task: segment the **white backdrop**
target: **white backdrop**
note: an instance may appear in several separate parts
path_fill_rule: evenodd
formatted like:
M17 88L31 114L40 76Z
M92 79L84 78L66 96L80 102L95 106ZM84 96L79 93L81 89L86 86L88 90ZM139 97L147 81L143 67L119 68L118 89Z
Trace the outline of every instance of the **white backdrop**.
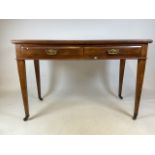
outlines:
M16 64L15 55L15 50L14 45L10 43L12 39L151 39L155 40L155 20L64 20L0 20L0 90L20 90L19 84ZM42 88L43 96L47 95L49 91L60 90L65 91L65 89L69 89L71 94L80 91L82 96L83 93L87 94L91 90L90 87L96 88L95 91L99 88L105 87L108 91L117 95L118 83L118 75L119 65L118 61L95 61L41 61L41 72ZM145 75L144 87L147 98L154 98L155 88L155 70L153 67L155 64L154 58L155 56L155 47L154 43L149 45L148 59L147 64ZM136 61L132 60L127 62L125 74L124 89L124 94L127 96L133 95L135 87L136 67ZM36 89L33 88L36 87L34 71L33 65L32 61L27 61L27 71L28 85L29 93L36 96Z

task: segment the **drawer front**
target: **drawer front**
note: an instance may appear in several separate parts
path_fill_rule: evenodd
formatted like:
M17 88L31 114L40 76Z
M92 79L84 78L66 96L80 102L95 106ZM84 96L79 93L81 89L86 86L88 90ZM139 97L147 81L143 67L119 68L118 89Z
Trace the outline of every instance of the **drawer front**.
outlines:
M30 47L22 46L20 52L19 57L22 58L32 59L36 58L41 59L58 59L69 58L73 58L82 57L83 55L83 48L79 47Z
M141 52L142 46L112 46L108 47L85 47L84 50L84 56L89 57L87 58L98 59L102 59L106 58L110 59L117 58L124 58L122 57L131 58L136 58L141 56Z

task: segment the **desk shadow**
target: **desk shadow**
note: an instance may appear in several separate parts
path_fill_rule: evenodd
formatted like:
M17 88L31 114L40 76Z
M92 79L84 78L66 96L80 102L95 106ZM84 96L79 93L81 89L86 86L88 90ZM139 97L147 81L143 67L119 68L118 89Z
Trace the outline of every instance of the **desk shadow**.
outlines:
M68 108L79 106L79 103L81 106L81 104L80 100L79 102L73 101L68 101L62 98L61 101L57 100L52 103L48 103L48 105L40 110L40 111L30 117L30 120L32 120L36 118L38 118L42 116L45 116L49 114L55 113L59 111L60 112L61 110L70 109ZM132 115L127 111L117 104L116 105L113 101L109 100L103 101L105 100L100 97L100 100L99 98L89 97L91 98L87 99L87 103L85 103L83 102L82 104L86 104L88 105L90 101L91 104L91 106L93 101L95 104L96 105L97 104L103 108L104 107L109 109L112 110L116 111L123 114L124 115L129 116L132 120ZM80 112L79 110L79 114L80 116Z
M113 101L108 99L109 100L104 101L104 99L95 98L97 99L92 98L91 101L94 100L94 102L96 102L103 105L105 107L109 109L111 109L119 112L126 115L127 116L133 117L132 116L132 114L131 114L127 111L125 109L121 108L122 107L118 105L123 103L121 101L119 104L115 104ZM119 103L119 98L118 101Z
M78 85L79 86L77 91L71 90L71 94L75 95L75 93L77 93L76 95L82 96L85 94L88 96L90 96L90 100L93 101L100 103L100 104L103 103L103 106L116 110L128 116L132 117L128 112L124 110L116 104L116 105L110 103L113 101L108 101L106 102L110 102L105 104L103 102L104 94L101 98L102 93L101 93L97 92L96 88L93 88L94 85L92 85L93 80L98 76L102 85L108 93L114 96L117 96L117 92L114 93L111 88L110 83L112 79L116 79L115 77L109 79L109 73L110 75L109 66L110 65L108 61L84 61L80 60L82 61L50 61L49 64L49 68L53 68L49 75L49 79L50 79L49 83L49 88L47 92L45 93L44 97L45 97L51 94L56 89L58 82L58 78L60 75L60 71L63 70L67 69L68 77L75 80L71 83L73 84L75 81L75 88L72 89L76 89L76 85ZM35 119L33 118L39 117L46 114L72 106L76 106L76 104L74 103L61 103L57 102L55 103L49 104L49 105L35 115L30 118L30 120ZM85 88L84 90L80 89L80 84L83 84L79 81L81 80L86 80L88 85L88 92ZM119 71L119 67L115 66L116 75ZM99 93L99 96L95 96L93 93L94 90L97 95ZM81 77L80 76L80 80L78 78L79 74L85 75ZM99 97L100 98L102 99L100 101ZM69 94L66 95L69 96ZM116 78L118 79L119 77Z
M139 120L152 117L155 117L155 113L150 113L152 114L147 114L142 116L139 114L137 118Z
M34 115L29 118L29 120L34 120L32 119L38 118L42 116L45 116L51 113L55 113L55 112L63 110L67 108L74 107L72 106L76 106L79 104L75 103L70 103L72 102L68 103L66 100L66 103L62 102L64 103L56 101L55 102L50 104L49 102L48 105L42 109Z
M117 92L118 90L115 92L112 91L112 86L109 84L114 82L112 81L115 80L118 84L118 75L116 78L116 74L119 72L118 68L119 70L118 66L114 66L115 70L114 70L116 73L111 74L110 65L110 61L104 60L102 63L101 67L97 70L98 76L100 80L101 83L107 92L113 96L118 97L117 94L119 93Z
M111 88L110 83L113 78L109 78L109 65L108 61L84 61L80 60L82 61L55 61L49 62L49 68L53 68L51 72L50 70L49 77L50 81L49 82L49 86L48 90L45 94L44 97L45 97L51 94L56 88L59 81L58 81L60 74L61 70L66 70L68 75L67 75L71 80L71 76L75 83L75 87L77 84L77 82L79 82L78 86L80 87L80 83L81 85L84 79L89 85L88 81L89 83L90 81L90 85L94 82L95 78L99 78L101 83L105 89L108 93L116 97L118 92L114 93ZM85 75L78 78L79 74ZM81 90L79 88L79 92L78 89L79 94L81 94Z
M104 103L105 106L111 109L116 110L121 113L132 118L132 115L131 114L120 107L119 107L117 103L117 105L115 104L107 104L109 105L105 104Z

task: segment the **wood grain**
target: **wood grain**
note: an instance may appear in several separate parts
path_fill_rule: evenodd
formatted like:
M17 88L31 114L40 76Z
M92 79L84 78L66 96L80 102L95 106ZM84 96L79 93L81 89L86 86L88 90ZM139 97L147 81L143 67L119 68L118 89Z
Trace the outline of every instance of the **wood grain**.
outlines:
M119 89L118 94L121 99L122 97L122 91L123 79L124 75L125 63L127 59L135 59L138 61L137 68L137 81L136 85L135 106L133 119L136 119L138 114L143 83L145 67L147 56L147 51L148 43L150 43L153 41L150 39L127 39L125 40L13 40L12 42L16 47L16 56L19 76L22 94L25 113L25 117L24 120L27 120L29 116L29 112L28 99L27 88L26 75L25 60L29 59L34 60L34 63L36 76L38 95L39 99L42 99L41 94L40 73L39 60L44 59L49 60L47 59L54 60L56 59L61 60L109 60L107 59L113 60L120 59L119 84ZM120 52L110 53L106 52L110 49L114 51L118 51ZM47 50L54 50L54 53L47 52Z
M18 60L17 62L19 77L21 89L22 96L25 113L25 116L24 121L26 121L28 119L29 115L29 111L28 98L27 87L26 74L25 61L23 60Z
M35 72L37 85L38 97L40 100L44 100L43 99L41 96L41 86L40 73L40 67L39 60L34 60L34 62Z
M145 70L146 60L142 60L144 59L140 60L140 59L136 62L138 62L137 65L137 73L136 88L135 103L134 113L133 118L135 120L137 118L139 110L141 96L143 83L144 78L144 74Z
M65 44L74 45L90 45L88 44L93 45L91 44L95 45L102 44L100 45L107 44L123 44L121 43L130 44L145 44L154 42L150 39L122 39L118 40L119 39L115 40L12 40L12 43L15 44L43 44L47 45L48 44L53 45L51 44L57 45L55 44L62 45L67 45Z
M124 72L126 59L122 59L120 60L120 64L119 77L119 91L118 95L120 99L123 99L122 94L122 89L124 74Z

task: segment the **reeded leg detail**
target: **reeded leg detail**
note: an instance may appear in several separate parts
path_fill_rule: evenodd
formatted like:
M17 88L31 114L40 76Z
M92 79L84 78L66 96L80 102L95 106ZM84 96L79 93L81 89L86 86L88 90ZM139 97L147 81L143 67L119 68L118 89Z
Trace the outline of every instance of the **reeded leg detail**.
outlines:
M138 60L137 69L137 73L136 88L135 103L134 112L133 119L135 120L137 118L140 104L141 95L143 82L145 69L146 60L144 59L140 59Z
M26 116L24 119L25 120L27 120L29 116L29 112L28 97L27 88L26 73L25 60L17 60L17 64L19 76L20 83L22 95L23 103Z
M122 88L123 82L124 72L126 59L120 59L120 63L119 76L119 90L118 95L120 99L123 99L122 94Z
M40 69L39 60L34 60L34 64L36 77L37 87L38 95L38 97L42 102L43 98L41 96L41 88L40 75Z

